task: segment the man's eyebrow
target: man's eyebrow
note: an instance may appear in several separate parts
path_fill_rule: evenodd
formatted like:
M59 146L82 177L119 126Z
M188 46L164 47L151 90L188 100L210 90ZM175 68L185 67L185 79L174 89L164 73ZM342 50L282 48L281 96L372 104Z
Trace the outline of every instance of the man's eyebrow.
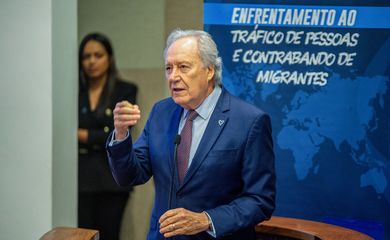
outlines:
M188 61L184 60L186 61L178 61L177 64L192 64L192 62Z
M193 63L190 61L185 60L183 61L178 61L171 63L173 62L166 62L165 65L175 65L186 64L190 65Z

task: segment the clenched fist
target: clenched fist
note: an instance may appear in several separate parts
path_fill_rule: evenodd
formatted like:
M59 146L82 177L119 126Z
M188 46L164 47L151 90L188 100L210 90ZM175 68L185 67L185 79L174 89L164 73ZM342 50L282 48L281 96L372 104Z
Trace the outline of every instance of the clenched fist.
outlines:
M133 105L127 101L122 101L117 103L113 112L114 118L114 124L116 133L115 135L115 139L118 140L123 140L126 136L128 128L129 127L136 125L138 121L140 118L140 113L141 113L138 106L137 105Z

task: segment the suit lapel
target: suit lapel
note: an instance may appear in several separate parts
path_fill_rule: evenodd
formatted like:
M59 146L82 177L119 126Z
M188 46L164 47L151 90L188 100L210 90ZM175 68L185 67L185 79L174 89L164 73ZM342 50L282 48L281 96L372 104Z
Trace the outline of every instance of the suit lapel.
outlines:
M204 160L223 130L229 118L228 112L230 105L230 97L228 93L223 89L222 93L213 112L200 142L189 169L184 179L182 186L180 188L184 187L186 184L192 177Z
M181 115L182 115L183 108L176 104L175 103L175 108L173 109L173 113L168 132L168 141L169 141L173 142L170 145L170 155L169 163L170 171L175 173L175 175L177 175L176 164L174 156L175 149L175 145L174 142L176 137L178 133L178 129ZM176 177L174 181L176 186L178 183L178 178Z

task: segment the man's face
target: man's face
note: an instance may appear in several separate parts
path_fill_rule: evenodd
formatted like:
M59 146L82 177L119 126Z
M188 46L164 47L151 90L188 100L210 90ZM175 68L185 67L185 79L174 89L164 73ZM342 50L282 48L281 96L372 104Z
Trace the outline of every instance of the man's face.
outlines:
M197 40L192 37L180 38L172 44L167 50L165 58L165 73L173 100L178 104L187 109L196 109L212 91L214 87L214 84L212 78L214 74L214 69L211 67L205 67L202 62L198 53Z

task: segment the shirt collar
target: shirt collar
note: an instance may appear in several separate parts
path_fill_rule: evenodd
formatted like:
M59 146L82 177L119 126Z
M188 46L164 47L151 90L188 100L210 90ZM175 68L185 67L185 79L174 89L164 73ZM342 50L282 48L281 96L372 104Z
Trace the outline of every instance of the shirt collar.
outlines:
M198 108L195 109L195 110L202 119L207 119L211 114L214 109L221 94L222 90L220 86L216 84L212 93L208 96L206 98L201 104ZM184 109L183 116L187 117L188 110L186 109Z

